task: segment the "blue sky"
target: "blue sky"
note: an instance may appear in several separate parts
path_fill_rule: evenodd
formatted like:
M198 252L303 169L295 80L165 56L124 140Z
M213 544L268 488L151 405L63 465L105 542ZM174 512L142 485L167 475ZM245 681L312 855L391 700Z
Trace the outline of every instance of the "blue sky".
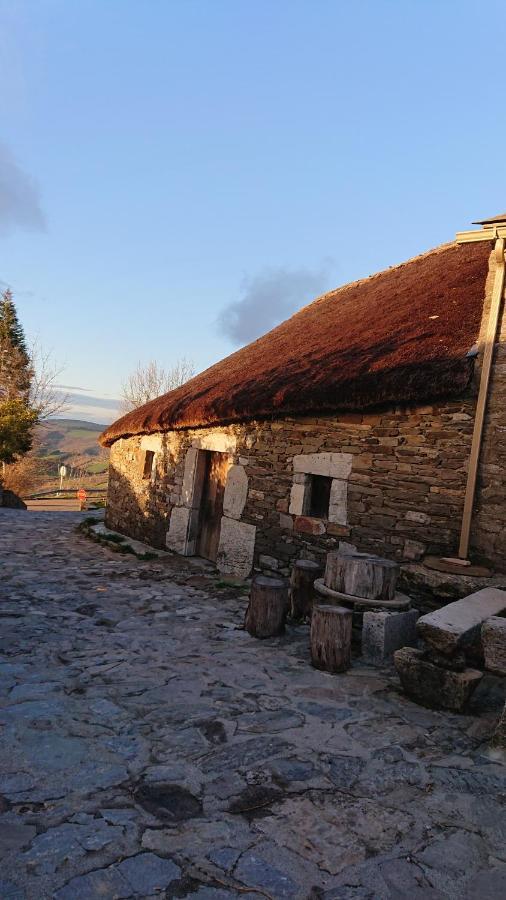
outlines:
M505 176L501 158L506 136L502 93L506 14L503 3L414 0L147 0L0 0L0 281L13 287L25 330L53 352L74 398L73 414L108 422L123 380L139 361L154 359L167 366L180 356L191 357L200 371L325 290L400 261L450 238L474 219L506 210Z

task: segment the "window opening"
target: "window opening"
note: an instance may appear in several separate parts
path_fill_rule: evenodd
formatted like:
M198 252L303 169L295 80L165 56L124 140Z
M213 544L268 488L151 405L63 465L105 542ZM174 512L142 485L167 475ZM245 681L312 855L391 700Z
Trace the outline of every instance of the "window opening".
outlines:
M318 475L310 475L310 482L309 513L311 517L327 519L329 514L330 497L332 478Z
M155 455L154 451L149 451L149 450L145 452L143 475L143 479L150 479L152 473Z

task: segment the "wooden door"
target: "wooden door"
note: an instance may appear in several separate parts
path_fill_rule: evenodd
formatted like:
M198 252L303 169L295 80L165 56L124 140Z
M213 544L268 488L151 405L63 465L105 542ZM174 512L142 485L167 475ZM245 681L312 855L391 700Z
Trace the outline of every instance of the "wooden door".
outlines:
M216 561L217 557L223 508L223 499L227 474L231 464L230 458L228 454L212 451L206 451L206 463L200 511L200 530L197 551L199 555L212 561Z

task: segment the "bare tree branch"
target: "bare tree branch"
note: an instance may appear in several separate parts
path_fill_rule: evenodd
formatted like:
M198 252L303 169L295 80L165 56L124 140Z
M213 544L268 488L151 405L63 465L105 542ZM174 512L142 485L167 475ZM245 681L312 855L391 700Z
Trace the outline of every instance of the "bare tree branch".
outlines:
M29 401L30 406L37 412L39 424L64 412L68 409L68 395L62 393L56 387L56 382L62 371L62 368L58 368L54 362L51 352L44 351L36 340L32 345L29 353L33 374L30 388Z
M195 373L195 367L192 361L182 357L176 361L172 367L166 370L157 361L151 361L144 365L139 362L136 369L122 385L120 410L125 413L141 406L149 401L178 387L187 382Z

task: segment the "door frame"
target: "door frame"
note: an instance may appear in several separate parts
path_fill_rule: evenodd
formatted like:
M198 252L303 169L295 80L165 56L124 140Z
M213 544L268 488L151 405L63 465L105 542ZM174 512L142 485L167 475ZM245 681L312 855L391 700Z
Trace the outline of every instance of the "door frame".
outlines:
M224 516L223 503L223 498L227 482L228 473L233 464L233 456L225 451L218 450L199 449L197 458L195 483L198 488L199 498L197 532L195 538L195 551L198 556L216 563L216 557L205 555L202 551L203 532L206 525L204 503L207 492L212 483L211 473L213 468L213 463L219 460L219 464L224 466L223 492L221 499L221 512L219 512L219 525L215 523L217 533L214 537L217 541L216 552L218 548L220 538L222 521ZM194 498L197 500L197 493ZM218 518L215 511L216 519Z

